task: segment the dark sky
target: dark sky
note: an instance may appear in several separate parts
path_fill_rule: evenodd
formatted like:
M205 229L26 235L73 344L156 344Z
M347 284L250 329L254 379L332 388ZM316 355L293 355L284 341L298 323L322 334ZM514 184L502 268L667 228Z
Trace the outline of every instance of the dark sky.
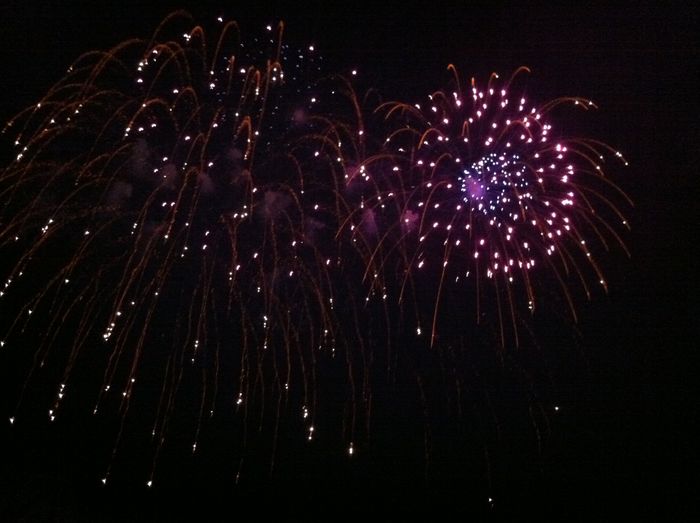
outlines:
M628 3L617 6L533 7L526 3L424 2L414 8L398 3L332 3L320 2L221 2L223 10L201 2L181 2L199 19L224 14L253 29L281 18L286 21L288 41L300 44L313 43L326 58L329 69L348 70L357 66L364 78L389 96L417 99L449 80L446 65L454 62L462 72L484 77L493 70L506 73L523 64L532 69L532 82L546 98L564 94L591 97L601 109L586 118L596 136L622 150L632 165L614 178L636 201L630 216L633 229L628 239L632 259L618 255L609 273L611 293L583 306L581 329L590 372L584 411L573 415L564 425L553 472L546 480L532 479L536 501L524 502L522 493L508 492L514 505L499 508L504 518L548 514L578 520L574 507L599 506L595 513L610 518L603 504L662 521L689 514L695 498L697 452L689 434L698 416L691 369L697 362L697 262L691 255L697 240L697 160L700 156L698 16L689 5L658 6L651 3ZM296 490L287 483L262 482L243 493L199 485L191 501L177 485L149 494L140 485L96 494L81 472L80 452L67 441L49 442L29 436L3 465L0 510L12 518L31 513L31 505L61 520L114 521L137 516L145 521L177 519L180 506L203 514L213 506L264 516L273 502L275 514L304 518L362 517L375 509L406 516L414 509L427 516L450 513L497 518L499 513L476 512L459 501L470 484L459 476L423 488L420 477L406 479L407 495L394 477L385 491L377 468L372 468L373 482L363 486L363 472L342 469L348 475L347 494L337 477L325 485L323 475L335 473L317 465ZM22 2L11 0L0 5L0 47L1 81L0 119L4 120L39 97L82 51L108 47L131 36L146 36L176 6L127 1L83 6L78 2ZM122 507L121 502L140 501L147 507L140 512ZM65 455L49 457L33 447L45 445ZM551 488L554 499L546 506L545 488Z

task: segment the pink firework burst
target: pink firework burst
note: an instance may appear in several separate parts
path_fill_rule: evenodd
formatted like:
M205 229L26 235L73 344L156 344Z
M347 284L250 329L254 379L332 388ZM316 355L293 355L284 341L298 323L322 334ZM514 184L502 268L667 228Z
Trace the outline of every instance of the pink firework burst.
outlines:
M606 289L606 280L594 254L601 245L607 250L610 238L624 247L616 228L628 225L615 200L631 201L617 186L607 179L602 166L610 156L627 164L621 154L598 140L566 137L562 120L555 120L554 109L566 103L587 110L596 106L591 101L576 97L563 97L539 105L529 100L515 81L526 68L520 68L505 82L493 73L484 87L474 81L464 90L454 67L450 66L455 78L455 89L436 91L422 104L394 102L381 105L391 128L381 153L365 162L365 170L372 179L373 193L364 204L396 216L385 222L401 224L388 227L370 257L373 272L378 265L401 277L399 298L402 302L418 273L428 273L438 279L433 299L429 300L432 313L432 344L436 335L439 308L448 287L475 281L477 321L483 314L483 301L490 295L482 282L489 281L497 307L502 346L506 343L504 324L511 324L517 345L516 317L521 306L534 312L540 274L553 275L575 319L576 315L570 287L577 280L590 298L591 282L596 281ZM405 266L396 273L395 253Z

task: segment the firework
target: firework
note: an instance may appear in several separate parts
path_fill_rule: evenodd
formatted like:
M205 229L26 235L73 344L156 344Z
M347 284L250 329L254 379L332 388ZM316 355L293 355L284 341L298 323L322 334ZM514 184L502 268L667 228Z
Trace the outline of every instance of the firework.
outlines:
M257 38L243 39L236 23L219 19L213 38L184 13L174 13L161 24L150 41L129 40L106 52L91 52L79 58L41 101L14 119L5 130L16 134L17 158L1 174L3 263L11 262L3 290L5 317L13 317L2 343L30 339L39 346L32 373L49 362L63 369L49 416L54 421L82 359L94 358L96 345L104 356L93 361L104 373L93 413L117 397L123 425L138 387L160 390L150 433L157 456L164 441L186 365L199 374L198 415L192 438L192 451L196 451L201 424L221 403L233 405L247 421L275 418L275 439L281 404L292 394L309 440L314 436L316 366L326 357L335 357L337 332L329 270L339 260L332 245L322 243L329 227L324 221L323 195L328 193L308 171L303 162L317 162L316 172L324 173L323 163L338 162L317 151L325 142L307 116L316 102L313 86L320 65L312 49L289 48L282 40L282 25L270 26ZM237 389L219 391L221 380ZM351 333L357 326L345 322Z
M393 382L401 366L416 387L426 420L430 393L417 368L423 349L437 346L440 365L453 368L457 411L462 411L462 391L476 373L461 362L465 336L475 332L464 319L473 314L478 321L495 311L502 347L507 345L522 309L533 312L543 290L558 287L574 314L573 279L590 295L591 280L606 284L595 254L612 239L622 244L615 221L626 222L612 199L624 194L604 176L602 166L606 156L623 157L599 141L564 137L552 111L566 102L588 110L591 101L567 97L536 106L527 100L515 76L503 83L494 74L485 87L462 89L455 70L455 89L433 93L426 104L378 103L370 96L360 99L350 81L338 76L322 77L314 48L292 48L282 41L283 25L270 26L256 38L243 38L237 24L219 19L212 34L180 12L165 19L149 41L129 40L106 52L91 52L78 59L41 101L16 117L4 130L15 139L16 160L0 173L2 269L8 272L0 298L6 330L0 339L10 348L29 343L38 347L22 395L34 374L47 365L60 370L48 419L59 417L65 396L87 394L76 374L101 372L93 412L118 409L120 424L112 455L118 450L132 403L153 414L146 433L152 439L153 465L146 483L152 485L155 465L178 409L197 411L191 430L191 452L197 452L203 423L223 407L236 410L241 419L241 457L249 441L250 426L273 437L266 443L273 462L281 430L312 442L325 427L343 427L335 438L350 458L360 452L360 439L369 437L375 383ZM284 428L283 410L296 420ZM448 342L436 344L439 331ZM178 394L186 381L188 394Z
M446 300L463 308L473 308L477 322L489 308L482 304L492 298L496 308L502 346L506 345L505 323L510 323L517 343L516 317L524 306L533 313L538 299L538 280L547 288L555 281L575 318L575 310L570 288L577 281L590 299L592 281L607 289L605 278L594 254L602 247L607 250L610 239L625 248L617 230L628 225L615 200L632 203L604 174L603 165L610 157L627 165L621 154L597 140L565 136L565 127L555 119L555 109L566 103L587 110L596 106L584 98L566 97L539 104L529 101L518 81L526 69L521 68L504 82L494 73L484 87L473 80L467 89L461 87L456 69L450 66L455 78L455 88L432 93L426 102L413 105L401 102L386 103L379 108L390 126L382 150L360 164L357 181L363 185L363 200L348 227L374 239L365 256L368 268L367 276L381 274L385 280L398 280L396 292L398 301L421 301L431 328L431 345L435 340L441 303ZM475 290L475 306L457 299L471 288ZM429 290L415 291L420 281L427 278ZM421 314L417 315L416 333L421 334Z

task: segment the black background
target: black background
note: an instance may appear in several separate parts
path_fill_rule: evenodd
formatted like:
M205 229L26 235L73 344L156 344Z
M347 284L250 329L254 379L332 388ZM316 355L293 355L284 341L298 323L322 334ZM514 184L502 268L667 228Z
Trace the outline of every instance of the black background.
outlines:
M571 376L570 398L546 474L521 478L497 497L493 506L485 500L486 491L458 475L426 482L420 472L382 476L380 464L358 469L324 455L299 457L300 471L284 479L260 479L243 488L231 486L230 476L212 464L192 478L187 466L149 491L139 477L131 484L102 488L90 460L102 445L81 431L80 420L71 428L0 429L10 442L1 448L0 520L113 521L164 521L184 519L186 513L198 520L225 519L259 520L274 516L284 520L365 519L381 514L386 519L437 519L452 513L467 519L587 520L589 514L606 521L622 510L622 519L689 520L697 502L697 448L691 434L697 420L697 397L693 391L697 351L697 261L692 255L697 242L698 108L699 86L698 16L689 5L661 6L642 3L557 7L468 2L427 2L414 7L390 3L277 2L221 3L220 8L194 1L168 5L135 3L5 2L0 7L0 119L5 120L43 94L79 53L96 48L104 49L131 36L147 36L166 14L182 6L203 20L223 14L256 28L281 18L286 21L288 42L313 43L326 58L330 71L358 68L364 80L394 97L415 100L448 81L447 63L482 78L493 70L507 73L524 64L529 67L544 99L564 93L592 98L601 109L586 118L596 136L622 150L632 166L616 173L615 179L635 200L628 243L633 257L619 256L608 273L612 292L582 306L580 327L588 367ZM1 388L0 393L13 398L17 391Z

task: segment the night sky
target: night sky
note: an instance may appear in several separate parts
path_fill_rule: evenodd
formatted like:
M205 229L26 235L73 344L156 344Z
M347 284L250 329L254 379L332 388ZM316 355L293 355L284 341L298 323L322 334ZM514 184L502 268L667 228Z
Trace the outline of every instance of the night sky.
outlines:
M2 74L0 120L5 121L43 95L78 54L91 49L104 49L133 36L147 37L163 17L180 6L207 23L222 14L252 31L283 18L286 24L286 41L303 47L312 43L325 60L325 69L345 73L357 67L363 87L376 87L385 97L416 101L451 80L445 66L453 62L463 75L485 78L493 70L506 75L523 64L531 69L529 94L545 100L562 94L592 98L600 109L578 117L586 133L622 150L631 166L611 169L609 175L634 199L635 207L626 211L633 230L624 238L632 258L615 248L603 260L610 291L578 302L579 324L543 324L536 337L553 370L546 391L556 390L557 413L552 413L550 431L541 453L531 448L531 434L520 439L515 405L512 420L502 419L504 433L490 471L484 469L483 451L470 448L479 438L462 434L446 416L437 415L430 421L435 451L427 467L422 446L424 420L401 383L385 390L375 436L363 456L350 462L343 450L326 443L300 451L291 443L272 478L264 464L235 486L233 460L227 455L226 422L209 429L210 450L197 459L175 445L162 454L157 484L148 490L143 473L153 456L137 447L116 458L118 481L105 487L100 484L100 467L110 450L114 423L93 421L80 400L67 408L59 423L50 426L45 417L14 428L7 423L26 371L14 356L1 356L0 440L4 441L0 463L0 521L138 521L217 520L362 520L382 514L385 520L437 520L453 515L468 520L526 520L557 521L626 520L689 521L697 506L697 447L691 435L698 416L693 369L697 364L697 261L691 254L697 241L697 159L700 155L697 119L699 83L698 17L691 7L632 3L619 6L538 7L478 2L426 2L417 7L347 3L331 8L329 2L286 2L214 3L186 2L142 7L140 1L84 6L77 2L24 2L7 0L0 7L0 59ZM520 406L519 389L510 389L504 373L486 363L479 380L502 380L506 400ZM0 149L3 167L10 156L10 138L5 135Z

